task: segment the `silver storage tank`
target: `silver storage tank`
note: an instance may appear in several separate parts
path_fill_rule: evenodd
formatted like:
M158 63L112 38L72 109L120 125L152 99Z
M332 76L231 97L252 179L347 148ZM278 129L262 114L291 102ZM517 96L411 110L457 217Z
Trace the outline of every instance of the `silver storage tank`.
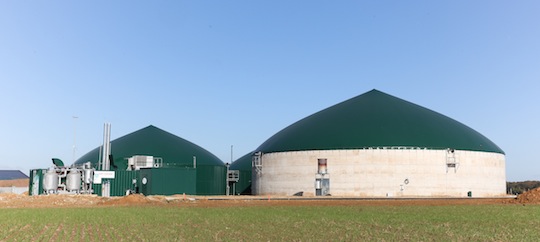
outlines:
M66 189L70 192L79 192L81 187L81 174L80 170L75 168L70 168L72 169L69 169L66 179Z
M56 193L58 186L58 175L55 170L51 168L52 169L47 170L43 177L43 188L46 194Z
M82 181L86 184L92 184L93 182L94 169L91 167L91 163L90 162L86 162L83 169L84 174L83 178L84 180Z

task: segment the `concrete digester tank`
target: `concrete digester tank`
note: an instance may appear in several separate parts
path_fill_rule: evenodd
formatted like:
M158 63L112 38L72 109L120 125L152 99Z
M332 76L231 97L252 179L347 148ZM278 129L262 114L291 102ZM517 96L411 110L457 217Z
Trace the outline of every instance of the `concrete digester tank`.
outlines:
M252 194L263 195L291 195L295 194L370 197L488 197L506 195L505 152L483 135L463 124L446 116L412 103L376 90L373 90L313 114L285 128L268 139L253 152L252 159ZM320 172L321 159L325 161L325 173Z

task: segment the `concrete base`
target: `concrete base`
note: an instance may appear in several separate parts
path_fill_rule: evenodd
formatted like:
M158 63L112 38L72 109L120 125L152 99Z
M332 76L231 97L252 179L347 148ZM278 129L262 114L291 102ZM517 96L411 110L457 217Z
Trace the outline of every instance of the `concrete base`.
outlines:
M260 172L253 170L252 187L254 195L278 195L289 196L302 191L305 196L315 196L315 180L317 175L319 158L326 158L328 174L330 178L330 195L335 196L374 197L497 197L506 195L505 155L497 153L457 150L451 155L455 158L450 159L448 150L404 149L380 149L302 151L273 153L263 154Z

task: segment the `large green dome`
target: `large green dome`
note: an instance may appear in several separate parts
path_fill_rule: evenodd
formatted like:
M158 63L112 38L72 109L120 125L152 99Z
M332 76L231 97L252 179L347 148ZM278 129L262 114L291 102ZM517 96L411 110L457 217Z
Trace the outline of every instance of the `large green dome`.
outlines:
M114 158L114 163L121 169L127 168L126 159L135 155L145 155L163 158L163 167L189 167L193 165L194 156L196 159L196 165L224 166L223 162L218 158L206 150L186 140L153 126L149 126L111 141L111 153ZM86 162L98 163L100 152L100 147L97 147L80 158L74 163L79 164Z
M483 135L463 124L448 117L423 107L376 90L373 90L325 109L307 117L283 129L264 142L257 150L265 153L289 151L318 150L374 148L379 147L402 147L436 149L450 149L492 152L504 154L503 150Z

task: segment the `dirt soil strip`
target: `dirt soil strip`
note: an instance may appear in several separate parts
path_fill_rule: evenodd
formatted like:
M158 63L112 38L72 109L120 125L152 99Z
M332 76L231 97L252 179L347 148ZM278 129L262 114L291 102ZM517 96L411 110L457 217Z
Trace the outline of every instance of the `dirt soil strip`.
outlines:
M402 206L406 205L421 206L468 205L497 204L534 203L540 203L540 195L532 194L523 194L523 197L513 198L514 197L491 198L435 198L431 199L425 198L381 198L377 199L369 198L346 198L342 197L324 198L321 199L313 197L273 197L251 196L180 196L176 195L170 196L146 196L138 194L122 197L115 197L107 198L94 195L47 195L33 196L13 194L0 194L0 208L35 208L58 207L87 207L110 206L170 206L193 207L233 207L256 206ZM540 194L540 191L534 191Z
M15 227L10 228L8 234L7 232L7 237L6 237L1 241L9 241L11 238L12 237L15 235L15 231L18 227L15 226Z
M59 224L54 231L53 235L50 237L50 241L60 241L60 239L58 239L59 235L59 233L61 233L63 229L63 224Z
M433 206L456 205L470 205L493 204L506 204L513 203L514 199L508 198L475 199L469 199L467 199L345 199L339 199L309 200L305 199L301 200L292 199L258 200L197 200L195 204L188 204L188 206L206 207L224 207L247 206L404 206L408 205L417 206Z
M49 228L49 226L45 224L41 231L34 235L34 236L31 241L40 241L42 237L43 237L45 233Z

